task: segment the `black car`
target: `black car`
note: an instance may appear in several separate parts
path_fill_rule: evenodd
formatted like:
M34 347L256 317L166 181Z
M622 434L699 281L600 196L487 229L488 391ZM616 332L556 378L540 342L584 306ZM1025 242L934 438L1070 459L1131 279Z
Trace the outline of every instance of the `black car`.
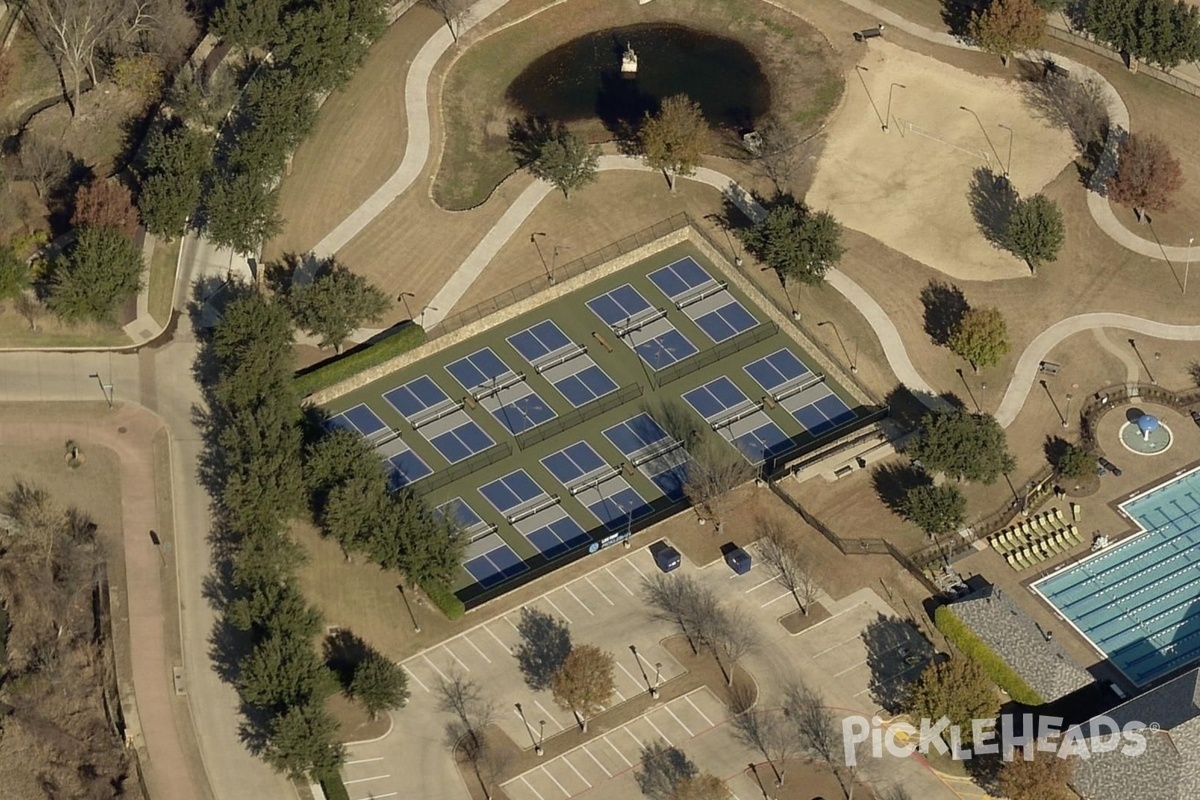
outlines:
M1200 411L1192 410L1190 413L1193 421L1200 428Z
M664 573L668 573L678 568L681 564L681 554L674 548L668 545L654 551L654 559L660 570Z
M1114 476L1119 477L1122 475L1122 471L1105 457L1101 457L1098 459L1100 466L1111 472Z

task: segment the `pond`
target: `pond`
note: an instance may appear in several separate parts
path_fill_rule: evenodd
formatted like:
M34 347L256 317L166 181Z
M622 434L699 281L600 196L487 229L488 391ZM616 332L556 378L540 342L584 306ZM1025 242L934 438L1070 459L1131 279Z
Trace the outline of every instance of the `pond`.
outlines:
M599 118L611 131L639 121L645 113L655 113L663 99L682 92L699 103L710 125L751 130L770 108L770 85L756 57L739 42L676 25L644 24L595 32L564 44L538 58L507 87L507 100L527 114L565 122ZM627 46L632 46L639 59L635 77L621 74L621 60Z

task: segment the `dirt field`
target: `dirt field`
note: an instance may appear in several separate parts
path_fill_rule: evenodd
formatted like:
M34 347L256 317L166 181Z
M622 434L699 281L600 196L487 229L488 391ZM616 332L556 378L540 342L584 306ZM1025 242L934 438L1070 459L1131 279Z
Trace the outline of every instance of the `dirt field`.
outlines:
M982 78L888 43L874 41L860 64L869 71L851 71L845 101L828 127L825 149L807 199L812 206L829 209L844 225L867 233L888 245L952 277L961 279L992 280L1028 275L1026 265L987 242L980 233L967 198L973 171L982 166L1001 174L1007 161L1008 133L997 125L1010 124L1015 132L1012 178L1021 195L1034 194L1050 182L1075 155L1068 135L1032 117L1019 92L1003 81ZM880 131L893 82L909 87L892 89L890 133ZM958 107L968 103L978 114L987 135L973 115Z

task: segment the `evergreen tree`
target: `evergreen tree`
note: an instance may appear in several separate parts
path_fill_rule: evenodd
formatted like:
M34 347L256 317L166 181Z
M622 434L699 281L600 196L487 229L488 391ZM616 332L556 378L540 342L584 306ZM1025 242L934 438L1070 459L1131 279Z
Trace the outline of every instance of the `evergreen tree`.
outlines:
M288 635L273 635L261 640L241 662L238 683L242 699L262 709L278 712L293 706L320 701L332 694L336 687L336 679L318 656L309 639Z
M971 745L973 720L994 718L999 708L996 690L984 671L977 663L962 656L955 656L946 661L928 665L913 686L910 697L908 712L915 719L937 720L944 716L954 725L960 726L964 745Z
M1036 194L1031 197L1018 200L1008 218L1004 233L1007 246L1012 253L1025 260L1034 276L1041 264L1056 261L1065 241L1065 225L1062 213L1057 203L1041 194Z
M737 233L747 250L786 280L808 285L820 285L828 270L836 266L842 256L841 227L829 213L824 211L812 212L805 206L789 198L771 206L765 217L748 228L740 229Z
M391 305L389 297L365 278L348 270L331 257L319 269L312 282L306 285L292 285L287 301L295 322L302 330L319 337L321 347L333 346L339 353L342 345L352 332L365 324L378 322Z
M657 115L647 115L639 135L640 144L645 161L651 168L661 170L667 178L671 192L675 190L676 177L680 175L686 176L694 174L709 139L708 127L699 104L684 95L675 95L665 99Z
M583 138L567 130L561 123L553 135L539 143L536 156L528 165L529 171L536 177L552 184L562 192L565 198L569 200L570 192L596 181L600 148L588 145Z
M345 747L336 741L338 725L320 701L293 706L273 718L270 724L269 738L263 756L270 766L295 780L335 769L344 761Z
M383 711L400 708L407 704L409 696L406 675L398 665L381 654L373 650L355 667L348 694L363 705L373 720Z
M922 419L920 433L909 445L907 451L912 458L921 462L925 469L933 473L941 472L951 479L973 481L991 484L1001 475L1015 468L1015 460L1007 449L1004 431L991 415L971 414L961 407L950 411L931 412Z
M200 201L203 177L210 166L213 142L207 134L180 125L167 128L151 135L147 141L144 167L140 171L140 185L137 204L143 223L149 232L168 239L173 239L183 234L188 221L196 211Z
M139 292L142 285L142 277L145 267L140 250L116 228L87 226L79 230L77 238L66 254L55 262L48 305L55 314L69 322L87 320L114 323L119 307Z
M941 486L923 485L910 488L903 498L901 505L904 516L923 530L932 540L959 529L964 525L966 517L966 499L955 485L946 484Z
M279 232L282 226L282 220L277 211L278 199L277 193L268 187L261 176L248 172L223 172L215 175L205 199L205 233L211 241L221 247L230 248L245 256L256 256L267 239Z

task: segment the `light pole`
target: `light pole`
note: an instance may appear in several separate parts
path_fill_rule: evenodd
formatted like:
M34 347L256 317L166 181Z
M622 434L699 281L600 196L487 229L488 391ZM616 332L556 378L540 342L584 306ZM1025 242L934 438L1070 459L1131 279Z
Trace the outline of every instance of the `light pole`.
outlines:
M1185 269L1185 275L1183 283L1183 292L1185 295L1188 281L1188 275L1190 271L1190 262L1192 259L1192 248L1195 236L1189 238L1188 251Z
M960 109L969 113L974 117L979 127L984 134L986 139L993 154L1000 163L1000 158L988 133L977 114L971 109L965 106L960 106Z
M398 298L403 304L409 320L411 321L413 318L408 302L408 298L415 298L415 294L403 291L399 294Z
M1005 124L1001 123L997 125L1003 129L1007 130L1009 133L1008 156L1003 175L1006 180L1009 180L1011 171L1012 150L1013 148L1014 132L1012 128Z
M544 753L543 743L544 745L544 730L546 722L543 718L539 722L539 739L535 751L538 756L542 756Z
M422 310L420 317L420 324L423 329L425 325L426 312L431 311L437 312L439 309L430 305L426 305Z
M828 325L832 327L850 367L852 373L857 373L856 358L852 360L845 343L835 322L831 320L818 322L818 327ZM857 351L857 341L856 343L856 353Z
M656 693L659 686L661 686L661 670L663 665L662 662L656 662L655 667L656 668L655 685Z
M1070 428L1070 407L1073 396L1070 392L1065 395L1066 399L1066 408L1062 424L1063 428Z
M539 237L545 237L548 235L544 232L537 231L530 234L530 242L534 244L540 260L543 266L543 269L547 272L548 278L552 273L545 260L538 241Z
M108 384L104 383L101 377L98 373L93 373L88 376L97 379L109 409L111 411L114 407L114 385L111 380Z
M540 743L536 740L535 740L533 731L525 716L523 708L521 703L517 702L514 705L517 712L522 719L523 722L531 739L531 743L533 744L537 755L542 755Z
M658 699L658 690L656 686L651 684L649 677L646 673L642 660L637 651L636 645L630 645L629 648L632 654L634 655L644 679L647 685L651 698Z
M902 89L908 88L903 84L892 82L889 87L889 91L887 107L887 112L882 127L883 132L888 132L891 115L892 96L894 88L898 87Z
M862 84L872 107L884 130L886 131L886 120L880 115L868 88L862 73L870 71L867 67L860 65L856 65L856 71L859 75L860 81Z

